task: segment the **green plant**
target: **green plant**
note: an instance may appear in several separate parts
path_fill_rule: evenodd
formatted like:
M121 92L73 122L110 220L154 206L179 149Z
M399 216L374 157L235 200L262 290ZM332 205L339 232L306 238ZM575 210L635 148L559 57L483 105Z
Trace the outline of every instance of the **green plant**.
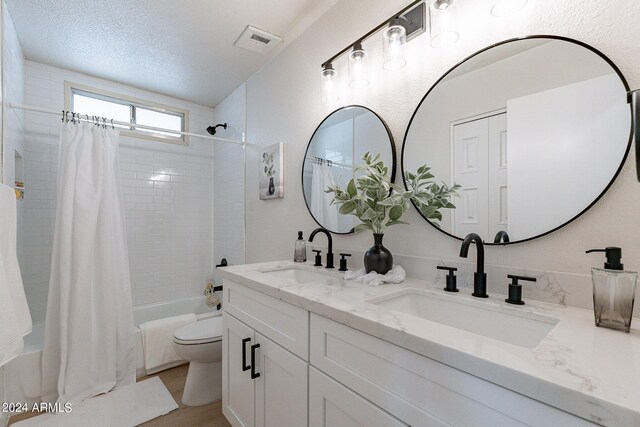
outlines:
M374 156L368 152L362 157L364 164L356 167L356 172L363 172L360 176L349 181L346 189L342 189L339 185L333 182L328 186L327 193L334 193L333 202L340 206L339 212L356 216L362 223L356 226L355 231L370 230L377 234L383 234L387 227L398 224L407 224L399 220L409 207L409 202L413 200L427 219L434 220L442 220L442 215L439 210L445 208L452 209L456 207L448 199L457 195L458 185L449 188L445 183L440 186L431 180L434 176L430 172L430 168L425 165L419 167L416 173L406 173L405 177L409 191L391 182L388 168L380 158L380 153Z
M264 168L264 172L268 177L272 177L275 173L274 162L274 153L266 153L266 152L262 154L262 163L266 164L265 165Z

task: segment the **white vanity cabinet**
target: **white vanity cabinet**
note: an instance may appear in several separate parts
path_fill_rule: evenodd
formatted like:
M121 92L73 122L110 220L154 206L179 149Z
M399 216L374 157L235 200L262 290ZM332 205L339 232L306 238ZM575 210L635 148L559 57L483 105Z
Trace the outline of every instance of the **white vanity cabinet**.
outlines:
M223 413L234 427L253 427L308 426L308 363L292 351L308 355L308 312L242 286L225 281L223 324ZM301 351L300 342L304 342L304 351ZM303 328L298 328L296 323L302 323ZM288 345L283 347L277 340Z
M223 326L223 412L234 427L311 427L490 426L582 426L593 425L588 421L429 358L303 309L229 280L225 280Z

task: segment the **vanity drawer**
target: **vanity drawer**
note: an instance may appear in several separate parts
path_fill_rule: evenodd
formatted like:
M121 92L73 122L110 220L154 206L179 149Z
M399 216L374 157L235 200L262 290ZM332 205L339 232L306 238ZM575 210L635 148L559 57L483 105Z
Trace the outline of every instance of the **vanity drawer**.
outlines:
M400 421L314 368L310 366L309 371L309 427L408 427L405 423Z
M310 353L311 364L404 422L415 427L439 425L443 423L459 426L476 426L480 425L501 426L527 425L540 426L556 425L569 426L593 425L587 421L471 375L325 318L311 314Z
M308 361L309 326L309 312L298 307L225 279L223 297L223 310L232 315L263 335L305 360Z

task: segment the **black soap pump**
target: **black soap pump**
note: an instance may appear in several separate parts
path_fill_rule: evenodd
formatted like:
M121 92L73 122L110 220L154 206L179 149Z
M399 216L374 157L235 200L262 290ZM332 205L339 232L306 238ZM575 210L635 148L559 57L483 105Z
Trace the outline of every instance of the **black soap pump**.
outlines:
M303 232L298 230L298 237L295 243L294 254L294 262L298 262L302 263L306 262L306 243L303 238Z
M637 277L637 272L625 271L622 262L622 249L618 247L607 247L603 249L590 249L585 253L600 252L605 252L606 261L603 268L592 268L593 295L595 324L598 326L630 332Z

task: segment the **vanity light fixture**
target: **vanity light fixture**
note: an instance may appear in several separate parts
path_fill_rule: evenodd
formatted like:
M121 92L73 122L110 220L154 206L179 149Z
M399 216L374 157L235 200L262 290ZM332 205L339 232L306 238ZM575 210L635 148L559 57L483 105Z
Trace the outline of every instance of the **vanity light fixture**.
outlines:
M368 66L367 55L363 48L361 43L358 42L353 45L353 48L349 55L348 65L349 77L349 86L355 88L361 88L369 85L367 64Z
M492 15L498 17L504 17L509 16L518 12L522 10L527 4L529 0L497 0L492 7L491 12Z
M322 75L321 73L322 100L325 102L332 102L338 100L336 92L335 94L335 89L336 71L333 66L331 62L323 64Z
M344 55L348 55L348 85L353 88L366 86L369 84L367 64L368 56L362 46L364 41L383 31L384 69L400 69L406 64L403 54L403 45L412 39L425 32L426 8L425 0L414 0L404 8L362 36L353 43L335 54L322 64L322 86L323 102L332 98L328 95L334 90L337 71L331 66L339 58ZM454 0L438 0L441 1L450 2Z
M459 33L455 27L455 20L453 15L454 11L454 0L434 0L429 9L430 34L432 47L446 47L456 42L459 38Z
M397 70L402 68L406 65L406 61L403 55L403 49L406 42L406 29L402 24L400 18L394 18L389 22L389 26L383 33L383 51L384 57L383 68L390 70Z

